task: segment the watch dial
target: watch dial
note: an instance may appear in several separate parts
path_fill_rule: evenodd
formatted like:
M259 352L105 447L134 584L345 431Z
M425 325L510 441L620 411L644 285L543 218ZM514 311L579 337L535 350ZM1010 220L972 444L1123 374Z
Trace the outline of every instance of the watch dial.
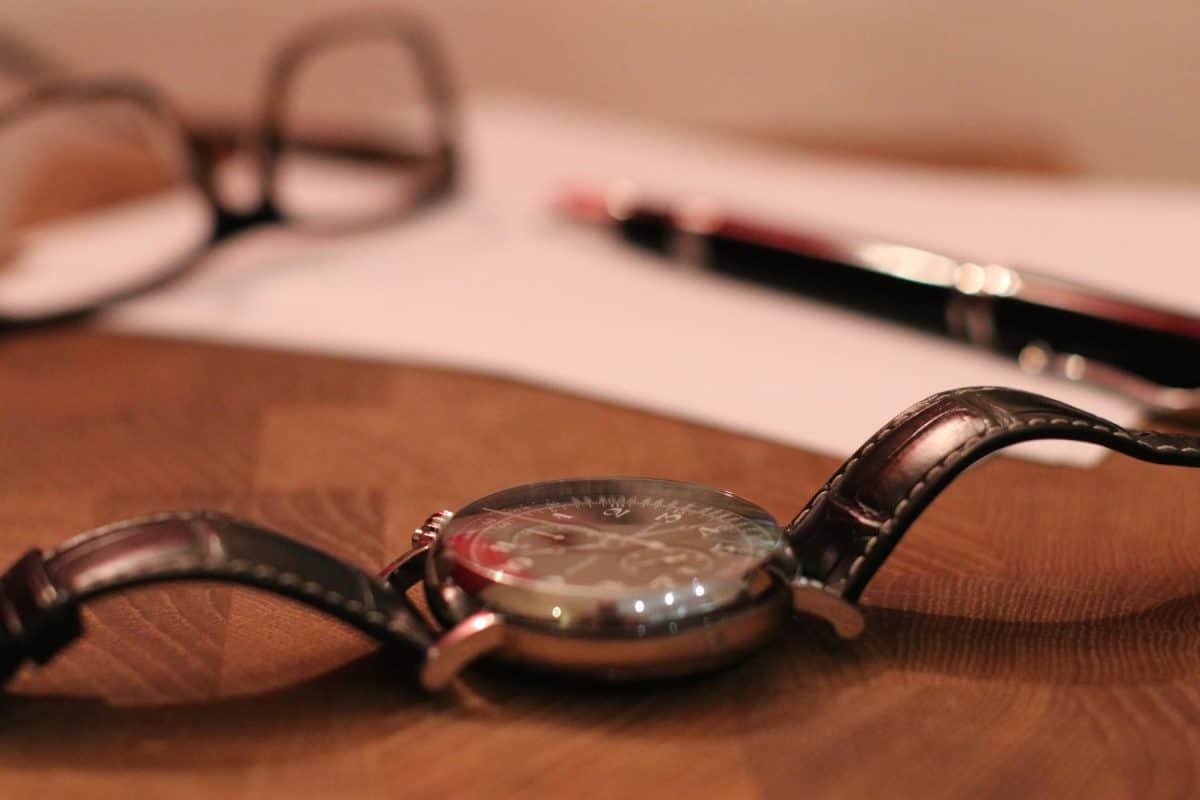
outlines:
M732 495L697 485L663 480L620 478L558 481L519 487L483 498L457 512L441 534L439 549L459 586L485 597L498 588L524 590L524 594L500 593L511 603L518 596L521 613L567 623L582 615L651 622L688 616L728 602L781 544L781 532L776 522L762 509Z

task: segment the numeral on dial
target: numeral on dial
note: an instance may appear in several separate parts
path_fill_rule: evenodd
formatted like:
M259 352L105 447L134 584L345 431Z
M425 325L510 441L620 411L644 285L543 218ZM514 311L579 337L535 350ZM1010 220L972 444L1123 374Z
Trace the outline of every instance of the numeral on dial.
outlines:
M680 521L683 517L682 513L674 512L664 512L655 517L655 522L672 523Z
M605 509L601 514L606 517L620 519L632 512L630 508L612 507Z

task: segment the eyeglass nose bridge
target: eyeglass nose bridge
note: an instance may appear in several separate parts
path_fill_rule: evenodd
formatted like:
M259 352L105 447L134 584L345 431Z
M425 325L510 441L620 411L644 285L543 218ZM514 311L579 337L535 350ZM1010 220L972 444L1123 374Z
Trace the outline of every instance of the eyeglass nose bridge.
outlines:
M261 133L253 130L234 134L203 130L187 132L187 143L194 169L194 181L207 199L213 211L213 223L210 245L257 226L282 222L283 218L268 188L267 152Z
M227 210L220 205L216 206L217 212L214 216L214 223L212 239L213 244L234 236L244 231L260 226L280 222L282 218L275 206L270 201L265 201L248 213L240 213Z

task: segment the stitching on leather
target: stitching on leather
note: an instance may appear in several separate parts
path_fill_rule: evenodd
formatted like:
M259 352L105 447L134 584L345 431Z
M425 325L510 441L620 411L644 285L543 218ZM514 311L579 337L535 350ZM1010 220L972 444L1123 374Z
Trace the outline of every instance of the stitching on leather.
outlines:
M897 416L873 435L847 460L797 514L789 524L787 529L792 529L805 519L819 500L837 487L845 473L867 454L884 436L926 408L944 399L978 391L978 387L974 388L951 390L935 394L917 403Z
M411 626L403 614L389 616L373 608L369 609L360 601L345 598L341 593L328 589L318 582L304 578L296 573L280 571L268 564L254 563L244 559L199 558L185 555L172 558L169 562L141 570L113 575L92 585L92 589L99 589L127 580L136 580L154 574L168 575L172 572L186 572L197 567L211 570L216 578L222 575L233 577L249 575L264 584L274 584L281 588L301 592L317 602L323 602L339 609L370 627L402 635L411 634ZM112 532L142 525L177 521L186 523L195 522L225 521L226 517L218 513L201 511L197 512L166 512L105 525L75 536L50 551L46 556L47 560L77 546L97 539Z
M390 617L377 610L366 610L364 604L357 600L345 598L341 593L328 589L316 581L306 580L301 583L301 576L288 572L280 572L270 565L236 558L227 561L182 557L176 557L166 564L140 570L115 574L90 586L89 591L153 575L169 576L173 572L185 572L198 568L211 571L216 578L221 575L234 576L249 575L265 584L273 584L286 589L300 588L302 592L337 608L373 627L397 633L408 633L408 626L402 616Z
M227 518L218 512L203 511L187 512L168 511L106 524L75 535L45 553L45 557L47 561L60 554L111 533L140 526L178 521L183 523L213 521L220 521Z
M1113 426L1081 420L1073 420L1062 417L1034 417L1027 419L1015 419L1003 425L995 425L985 421L983 430L953 450L928 469L897 504L879 527L876 534L867 539L860 554L855 558L840 584L852 579L865 562L865 556L882 540L889 536L903 510L950 461L991 434L1015 429L1022 426L1077 427L1088 427L1107 434L1127 439L1139 446L1159 452L1200 453L1200 447L1174 445L1165 443L1153 444L1149 440L1161 435L1153 432L1141 431L1129 431ZM806 514L816 498L801 513ZM836 477L850 468L851 461ZM826 494L825 489L817 495Z

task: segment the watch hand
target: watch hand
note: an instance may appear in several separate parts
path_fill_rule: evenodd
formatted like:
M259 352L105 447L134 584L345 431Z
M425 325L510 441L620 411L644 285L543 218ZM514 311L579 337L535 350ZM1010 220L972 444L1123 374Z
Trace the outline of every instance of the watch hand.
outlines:
M657 521L655 521L635 533L631 534L631 538L638 539L650 535L652 530L661 523ZM656 536L657 532L655 532Z
M697 553L705 555L709 554L709 547L699 547L687 544L669 544L653 539L646 541L635 538L631 535L620 534L609 532L601 532L602 536L616 539L627 544L635 545L662 553L672 553L678 556L685 556ZM664 559L672 556L664 556Z
M557 543L562 543L566 541L566 537L564 535L536 529L537 528L529 528L521 532L548 538Z
M591 565L597 560L598 556L596 555L592 555L580 560L564 569L562 574L570 576Z
M516 554L533 558L550 555L559 556L573 556L585 552L595 552L604 550L604 543L575 544L567 546L561 545L553 545L545 547L535 547L529 548L519 547L515 552Z
M645 541L637 539L633 535L616 533L607 531L600 531L599 534L605 538L612 539L650 549L657 550L664 550L669 549L668 545L662 542L655 540Z
M591 534L598 534L601 532L596 529L575 523L563 523L528 514L484 507L480 510L490 513L510 518L519 519L544 525L551 524L563 530L571 530L580 531Z

